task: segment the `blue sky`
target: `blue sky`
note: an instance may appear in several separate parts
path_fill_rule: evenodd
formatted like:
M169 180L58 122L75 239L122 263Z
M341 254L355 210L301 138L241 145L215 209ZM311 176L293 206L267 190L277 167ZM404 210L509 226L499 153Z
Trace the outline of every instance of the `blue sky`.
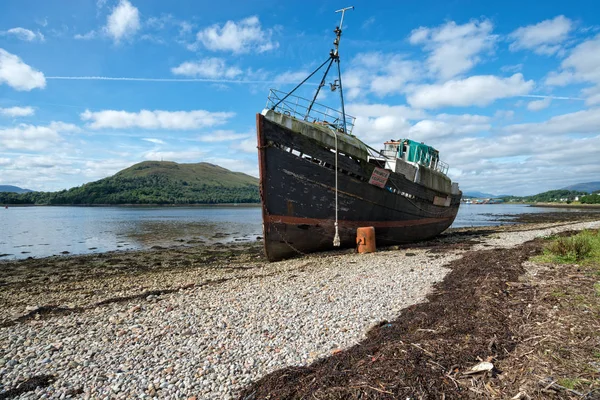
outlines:
M600 178L600 5L593 1L499 1L367 1L307 1L300 3L273 1L232 2L124 0L64 1L3 0L0 15L0 182L38 190L60 190L102 178L143 160L167 160L179 162L209 162L257 176L255 114L263 109L269 89L289 90L328 57L339 16L333 11L353 4L356 8L346 14L340 50L347 112L357 118L354 134L377 149L386 139L406 137L433 145L450 165L450 175L466 191L478 190L492 193L531 194ZM319 101L337 106L337 95L325 91ZM309 86L301 93L310 96L314 86Z

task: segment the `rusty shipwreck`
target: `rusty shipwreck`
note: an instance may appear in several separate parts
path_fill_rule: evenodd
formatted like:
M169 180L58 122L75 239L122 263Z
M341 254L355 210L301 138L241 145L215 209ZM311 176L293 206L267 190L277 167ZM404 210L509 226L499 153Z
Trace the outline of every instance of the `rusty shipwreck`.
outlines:
M447 174L448 166L440 160L438 151L428 145L405 138L387 141L379 152L352 135L355 119L345 113L338 46L341 38L344 8L340 25L335 31L334 48L325 62L288 94L271 89L266 107L256 118L265 254L272 261L288 258L295 255L331 249L337 246L356 247L356 228L370 225L375 228L377 246L393 245L427 239L436 236L452 224L458 211L462 194L457 183L452 183ZM341 103L341 111L316 103L317 97L333 65L339 75L330 88L339 92ZM292 94L318 71L326 66L325 72L312 100Z

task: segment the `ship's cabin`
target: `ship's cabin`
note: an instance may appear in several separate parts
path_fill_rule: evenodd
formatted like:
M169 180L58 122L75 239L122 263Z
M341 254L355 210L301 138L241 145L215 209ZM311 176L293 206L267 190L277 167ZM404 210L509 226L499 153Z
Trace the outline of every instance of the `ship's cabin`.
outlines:
M384 148L381 152L384 156L386 160L386 164L385 168L395 171L397 161L400 160L413 165L421 165L443 173L447 172L447 165L439 160L439 151L428 145L408 139L400 139L398 140L391 140L384 143Z

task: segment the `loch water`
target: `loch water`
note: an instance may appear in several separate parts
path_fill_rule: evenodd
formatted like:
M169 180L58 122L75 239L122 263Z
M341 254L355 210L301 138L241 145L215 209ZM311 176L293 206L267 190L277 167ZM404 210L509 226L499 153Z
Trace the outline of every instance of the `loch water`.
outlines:
M248 242L260 240L262 233L261 208L257 206L240 206L155 207L12 207L0 209L0 260L16 259L57 255L95 253L119 250L148 249L155 246L168 247L179 245L192 245L200 243L212 244L238 242ZM526 205L502 204L462 204L453 227L485 226L511 223L511 218L523 213L566 212L577 212L576 209L561 209L530 207Z

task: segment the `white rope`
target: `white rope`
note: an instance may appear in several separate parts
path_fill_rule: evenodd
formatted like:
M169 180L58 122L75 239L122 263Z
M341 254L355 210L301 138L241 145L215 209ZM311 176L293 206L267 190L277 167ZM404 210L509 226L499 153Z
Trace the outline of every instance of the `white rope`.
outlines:
M336 130L335 135L335 234L333 242L333 246L339 247L341 243L340 240L338 226L338 133Z

